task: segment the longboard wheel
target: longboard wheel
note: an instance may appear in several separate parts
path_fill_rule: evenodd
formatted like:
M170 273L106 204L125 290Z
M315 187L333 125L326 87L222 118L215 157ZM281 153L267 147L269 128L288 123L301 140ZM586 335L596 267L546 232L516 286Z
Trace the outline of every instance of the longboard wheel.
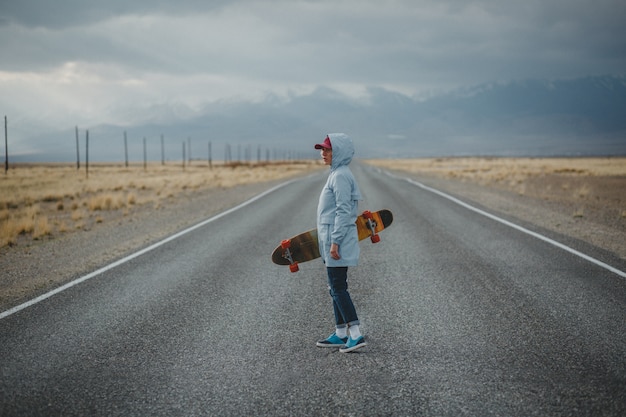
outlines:
M372 243L376 243L380 242L380 236L376 234L377 235L372 235L370 238Z
M289 267L291 272L294 273L299 271L299 267L297 261L296 263L290 264Z
M282 249L286 249L290 247L291 241L288 239L286 239L281 241L281 245Z
M372 213L368 210L367 210L362 213L363 217L367 219L371 219L373 218Z

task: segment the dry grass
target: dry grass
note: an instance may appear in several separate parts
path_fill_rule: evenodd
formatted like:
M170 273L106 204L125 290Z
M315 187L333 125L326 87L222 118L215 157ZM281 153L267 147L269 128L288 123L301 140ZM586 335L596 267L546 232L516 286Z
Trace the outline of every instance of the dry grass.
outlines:
M550 175L556 175L578 179L582 177L607 176L626 176L626 158L621 157L613 158L441 158L372 160L367 162L386 168L402 170L410 172L432 174L449 178L470 180L488 183L500 183L514 185L522 182L529 178Z
M215 165L211 169L207 166L187 166L183 172L182 166L152 164L145 171L142 166L128 167L102 164L91 166L88 179L83 170L79 171L69 165L19 165L11 168L7 174L0 177L0 247L17 244L21 240L40 239L46 236L78 230L86 230L94 224L105 222L109 213L126 215L136 207L148 204L157 209L167 201L184 195L189 196L210 188L223 188L284 178L322 167L316 162L276 162L272 163Z
M589 158L451 158L372 160L367 162L373 165L423 175L476 183L484 186L498 188L524 196L559 203L566 207L571 207L571 217L576 218L585 218L591 213L601 213L621 222L626 212L626 157Z

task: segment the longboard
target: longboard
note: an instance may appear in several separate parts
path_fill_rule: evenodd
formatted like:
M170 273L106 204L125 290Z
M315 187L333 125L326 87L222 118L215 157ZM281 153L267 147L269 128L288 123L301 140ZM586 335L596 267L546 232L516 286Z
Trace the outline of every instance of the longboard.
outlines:
M310 261L320 257L318 240L317 229L313 229L297 235L289 239L283 240L280 245L276 247L272 254L272 260L275 264L282 265L289 265L291 273L299 270L298 264L304 262ZM369 237L372 243L378 243L380 240L379 232L390 226L393 221L393 216L390 210L385 209L374 212L365 211L357 217L356 222L359 242Z

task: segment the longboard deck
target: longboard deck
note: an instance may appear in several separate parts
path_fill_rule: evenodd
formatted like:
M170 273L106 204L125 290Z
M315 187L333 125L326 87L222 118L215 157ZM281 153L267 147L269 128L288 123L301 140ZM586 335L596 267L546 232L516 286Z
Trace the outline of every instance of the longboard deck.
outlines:
M290 239L290 247L292 259L296 262L304 262L315 259L320 257L317 229L313 229L295 236ZM282 265L290 265L290 261L284 257L284 250L280 244L272 254L272 260L275 264Z
M275 264L282 265L292 265L292 263L300 263L309 261L320 257L318 240L317 229L313 229L297 235L285 241L289 241L289 254L291 257L291 262L286 255L286 251L282 244L275 248L272 254L272 260ZM374 227L374 235L376 235L393 223L393 216L391 211L385 209L375 212L371 212L371 220ZM372 237L372 233L368 226L368 219L364 213L358 216L356 221L359 241Z

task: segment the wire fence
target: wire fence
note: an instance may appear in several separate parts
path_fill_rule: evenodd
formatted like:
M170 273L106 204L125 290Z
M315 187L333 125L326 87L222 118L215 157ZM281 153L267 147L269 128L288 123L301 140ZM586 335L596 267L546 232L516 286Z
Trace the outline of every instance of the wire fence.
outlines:
M216 144L212 140L194 141L188 136L182 143L182 154L177 155L174 150L175 140L167 140L162 133L156 146L153 139L143 136L141 143L141 160L143 169L147 170L151 162L155 162L155 153L154 148L160 148L160 165L182 163L182 170L192 165L202 165L213 168L215 162L221 159L215 155ZM292 161L310 159L310 154L287 149L281 149L260 144L235 144L227 142L220 144L223 146L222 163L227 166L236 166L247 164ZM84 129L84 143L81 143L81 132L77 125L74 130L76 169L80 170L82 165L88 178L90 160L102 160L101 155L90 155L89 143L90 139L90 129ZM124 131L122 137L121 145L123 148L124 166L128 168L131 164L130 156L132 147L136 152L137 143L130 142L128 132ZM9 158L8 120L6 114L4 118L5 146L5 176L10 169ZM152 157L148 157L150 149ZM92 153L97 152L92 147ZM111 151L110 146L106 151ZM92 132L92 143L94 138Z

